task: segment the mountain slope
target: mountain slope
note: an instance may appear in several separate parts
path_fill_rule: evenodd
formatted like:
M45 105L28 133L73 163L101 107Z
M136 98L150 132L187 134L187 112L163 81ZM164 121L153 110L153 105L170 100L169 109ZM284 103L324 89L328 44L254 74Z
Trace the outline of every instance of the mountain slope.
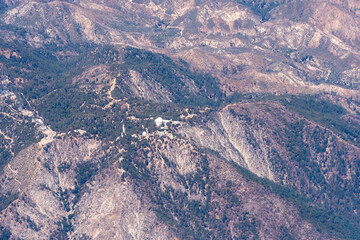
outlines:
M7 1L1 1L0 48L1 83L0 88L0 179L0 238L5 239L232 239L360 239L359 197L360 116L358 11L360 7L358 1L263 0L249 1L101 1Z

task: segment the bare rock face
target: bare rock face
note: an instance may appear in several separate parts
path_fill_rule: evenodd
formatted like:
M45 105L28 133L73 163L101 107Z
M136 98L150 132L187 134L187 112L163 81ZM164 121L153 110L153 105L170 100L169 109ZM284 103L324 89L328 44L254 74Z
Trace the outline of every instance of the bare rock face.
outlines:
M347 7L349 9L359 8L360 4L359 2L351 6L351 5L346 6L346 3L336 7L333 3L326 1L315 4L315 8L312 8L312 17L311 21L318 27L326 33L334 34L336 36L352 44L357 44L360 37L358 28L360 19L354 16L353 12L349 11L344 11L343 7Z
M354 71L360 62L360 56L358 52L359 32L358 1L244 1L240 2L232 1L186 1L167 1L163 2L151 1L109 1L103 2L91 1L20 1L15 4L8 3L8 7L3 19L5 23L24 28L25 32L21 37L33 45L38 46L54 42L60 44L91 42L99 44L118 44L144 48L182 58L201 71L210 72L221 80L224 89L230 94L234 92L262 92L282 94L289 93L294 94L307 93L307 94L336 92L340 96L360 96L358 91L349 91L349 87L358 86ZM141 88L153 89L165 102L169 95L152 83L152 79L142 78L146 84ZM288 67L280 71L270 70L274 63L282 64ZM132 84L136 95L151 99L150 95L143 93Z
M75 170L78 164L91 161L96 162L103 155L99 152L100 143L93 140L81 140L67 139L65 140L56 140L43 148L39 148L35 145L21 152L8 167L17 173L14 181L19 182L20 186L19 191L19 199L9 205L2 215L4 225L9 226L13 235L27 239L46 239L60 227L60 223L71 214L71 204L69 199L64 199L65 192L71 191L75 189L76 174ZM25 185L20 183L25 180ZM27 166L33 166L32 168Z
M298 217L296 207L290 203L279 198L257 183L250 181L231 166L230 162L215 156L210 153L201 152L189 142L169 134L163 134L161 138L154 136L145 149L138 149L131 161L136 168L135 172L128 172L126 180L138 185L136 192L140 193L156 213L159 218L170 226L182 226L174 229L176 235L183 239L192 236L191 230L199 237L210 236L217 238L225 237L236 238L242 236L247 238L256 237L260 239L277 239L283 236L292 236L298 239L331 239L329 235L317 233L312 225ZM207 226L208 230L195 227L199 224ZM151 184L152 181L157 181L159 188ZM156 180L149 177L147 170L154 176ZM141 167L142 161L148 164L145 168ZM127 166L129 160L124 159L127 163L122 166ZM143 172L142 176L137 174ZM187 229L191 232L183 231Z
M144 78L141 74L135 71L131 70L130 70L128 74L129 74L128 80L126 83L132 92L137 96L144 99L149 100L156 102L171 102L172 97L170 92L160 84L151 79Z
M4 169L4 173L2 176L2 182L4 183L1 189L1 195L9 194L16 194L25 191L29 186L36 175L39 167L39 165L36 160L38 150L36 146L32 146L28 148L21 151L14 160L7 164L7 165Z
M240 165L247 168L258 175L264 177L274 180L273 174L271 170L271 165L268 154L267 143L263 138L266 134L263 129L248 126L245 118L248 116L248 112L240 115L240 120L234 114L234 106L229 106L224 109L215 115L212 121L207 122L204 128L197 126L180 128L180 133L192 139L200 145L214 150L222 154L226 158L236 162ZM246 106L242 109L254 113L258 110L253 106ZM241 119L242 116L245 119Z
M103 173L105 177L99 176L95 178L93 182L88 185L88 192L84 194L74 210L77 213L74 219L73 227L75 231L70 235L75 239L83 236L87 236L93 239L169 239L172 235L164 224L158 223L156 216L145 202L135 194L130 183L121 181L121 172L117 169L112 169Z
M360 105L359 0L261 0L223 1L199 0L67 1L36 0L32 1L0 0L0 238L11 239L333 239L341 238L356 239L360 236L360 163ZM159 117L166 119L161 126L156 126L153 121Z
M87 236L93 239L141 239L148 238L163 239L168 237L165 226L157 225L155 215L140 200L133 191L131 185L121 181L121 173L115 169L111 169L99 176L86 186L85 193L82 193L81 186L97 164L99 164L104 156L100 141L89 139L64 138L58 139L41 149L36 146L32 146L20 153L8 166L10 173L7 169L3 178L7 179L4 186L13 187L14 194L18 194L19 198L9 205L2 213L1 218L2 225L10 230L13 237L19 237L25 239L47 239L52 236L57 238L62 237L72 237L77 238ZM72 227L74 231L71 236L67 236L68 227L73 223Z
M332 131L317 124L303 119L299 116L288 111L282 106L267 102L261 103L247 103L230 105L215 114L201 125L192 126L186 125L178 130L180 134L193 140L197 145L215 150L223 157L230 161L234 161L259 176L295 187L300 191L310 196L320 196L326 185L330 186L340 179L343 184L355 184L358 168L357 161L360 153L355 140L355 145L343 139ZM351 190L339 198L346 198L346 204L336 205L342 209L352 202L351 198L356 198ZM331 208L335 207L333 197L327 198L323 196L320 201ZM335 194L336 191L329 190L329 194Z
M15 182L26 179L26 187L20 188L19 197L8 206L0 215L2 227L11 233L12 238L37 239L60 238L79 239L83 238L98 239L155 239L184 238L193 234L184 230L193 228L194 234L210 234L216 237L227 236L237 237L241 236L254 237L261 239L277 239L283 236L292 236L298 239L332 239L329 235L318 233L314 226L299 216L297 206L287 200L282 199L268 189L242 175L230 162L208 153L199 151L196 146L171 134L162 134L148 139L148 144L139 145L133 150L126 150L130 155L118 161L112 161L111 165L103 169L99 166L106 162L107 151L101 141L82 137L65 137L55 140L42 148L32 146L20 153L10 164L16 175ZM204 230L197 224L207 224L210 232ZM204 220L197 211L204 211ZM192 208L199 205L198 210Z

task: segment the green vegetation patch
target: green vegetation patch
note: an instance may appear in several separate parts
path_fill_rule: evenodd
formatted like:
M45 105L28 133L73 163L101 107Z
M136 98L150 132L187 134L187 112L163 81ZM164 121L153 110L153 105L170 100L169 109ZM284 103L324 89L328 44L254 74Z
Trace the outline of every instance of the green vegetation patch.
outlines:
M237 3L250 7L251 11L252 9L254 13L259 16L265 21L269 19L269 12L273 9L277 7L286 2L285 0L236 0Z
M6 240L10 239L12 234L10 230L8 228L1 226L0 227L0 239L2 240Z
M62 46L53 44L49 44L39 48L35 48L19 41L7 42L0 39L0 46L18 55L20 57L12 56L9 59L0 54L0 62L7 66L7 70L10 80L17 78L26 80L21 85L21 91L27 99L38 99L58 89L61 89L72 85L72 78L82 73L84 69L93 66L103 64L112 64L114 60L119 59L119 52L112 46L107 45L101 46L93 44L74 45L70 44ZM16 91L18 86L13 89Z
M292 96L286 97L281 100L281 103L286 106L289 110L293 111L303 116L308 119L318 123L327 127L346 140L351 141L354 145L360 146L360 126L354 122L348 122L350 121L343 118L343 116L348 112L340 106L331 103L323 100L319 96L307 95L304 96Z
M253 173L246 169L241 167L232 161L232 164L237 170L241 174L249 181L255 182L261 185L266 189L286 200L294 204L298 209L300 216L315 226L318 231L327 233L334 236L344 239L360 239L360 226L358 222L350 216L346 214L339 214L317 206L313 204L310 200L289 187L276 183L264 178L259 177Z
M30 117L25 117L21 115L13 114L10 109L12 107L4 105L0 105L0 112L5 113L0 115L0 128L3 133L7 136L11 138L13 142L9 139L5 139L3 135L0 135L0 174L2 173L4 168L14 156L10 153L12 152L15 155L25 148L38 141L39 137L34 123L32 123Z
M4 210L5 209L14 201L19 197L18 193L14 194L11 194L0 196L0 211Z
M259 221L245 213L242 213L241 202L234 192L231 182L228 182L224 188L218 189L216 185L216 181L210 174L209 162L206 156L202 156L198 164L197 170L193 174L181 175L176 170L176 164L163 155L162 156L166 165L173 173L174 180L183 186L188 191L184 192L168 186L162 187L157 174L153 172L149 163L153 160L146 157L149 150L145 150L151 147L147 141L138 141L136 145L129 144L125 146L127 150L124 154L120 166L125 172L122 177L123 181L131 179L135 186L135 191L139 191L139 194L144 195L148 198L151 203L151 207L158 219L164 223L182 239L231 239L235 233L236 239L257 239L258 235ZM190 194L202 198L199 200L191 199ZM232 232L228 227L230 220L233 225Z

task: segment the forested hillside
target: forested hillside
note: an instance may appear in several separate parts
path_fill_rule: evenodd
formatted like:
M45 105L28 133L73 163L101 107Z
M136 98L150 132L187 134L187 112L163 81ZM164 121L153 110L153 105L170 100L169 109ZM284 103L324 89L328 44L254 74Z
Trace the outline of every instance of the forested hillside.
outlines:
M0 8L0 239L360 239L360 107L359 2L355 0L337 1L286 0L160 1L150 0L118 1L40 1L2 0Z

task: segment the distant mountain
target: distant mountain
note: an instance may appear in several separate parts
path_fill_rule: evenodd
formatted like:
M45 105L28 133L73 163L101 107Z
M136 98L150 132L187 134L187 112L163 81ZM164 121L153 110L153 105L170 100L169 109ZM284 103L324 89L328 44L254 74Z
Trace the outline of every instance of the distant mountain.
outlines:
M0 185L0 239L360 239L360 63L359 1L263 0L134 1L15 1L1 0L0 5ZM164 119L156 125L155 118Z

